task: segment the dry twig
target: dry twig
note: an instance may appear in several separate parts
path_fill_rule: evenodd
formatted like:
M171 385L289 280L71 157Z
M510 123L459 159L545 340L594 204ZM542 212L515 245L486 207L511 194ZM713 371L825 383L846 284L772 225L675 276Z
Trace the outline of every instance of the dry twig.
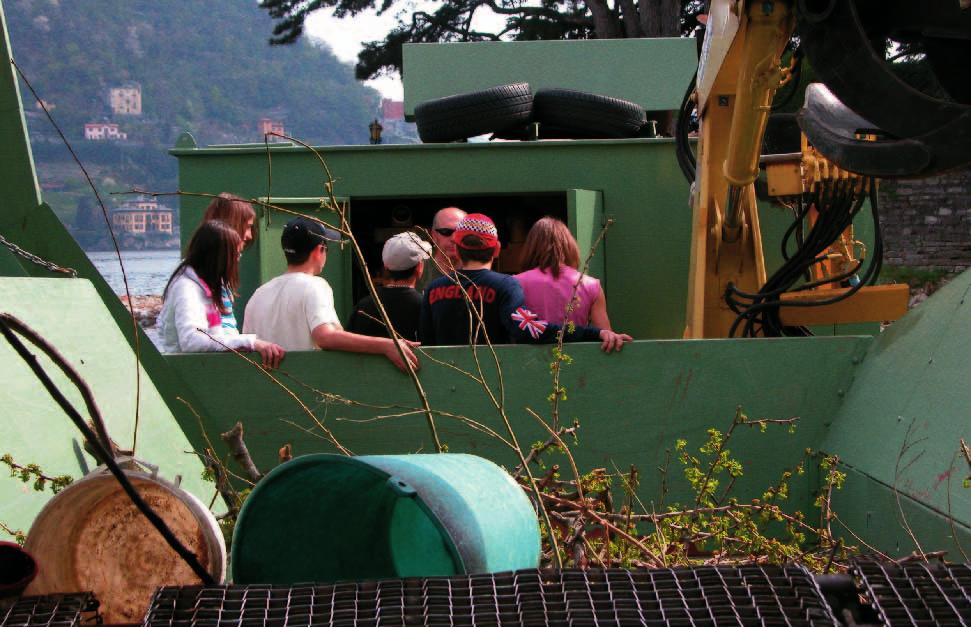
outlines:
M253 461L243 438L243 424L238 420L233 427L228 431L221 434L221 438L228 446L233 457L252 482L258 482L263 476Z
M589 250L576 282L573 287L564 314L564 319L557 334L554 352L554 360L551 366L552 385L551 400L551 420L553 428L557 430L559 423L559 404L564 392L560 385L560 379L563 360L563 347L565 340L565 334L569 326L567 322L577 303L577 293L584 277L589 269L589 265L599 246L605 237L607 232L613 223L613 219L608 219Z
M212 473L217 492L224 500L231 515L235 515L242 504L242 499L228 479L228 471L219 459L215 452L214 446L209 437L201 417L190 402L180 397L175 397L178 401L184 404L197 420L202 435L207 445L205 451L197 455L201 458L206 469ZM210 509L215 501L215 496L210 504Z
M971 560L960 541L960 537L957 530L952 510L951 482L954 471L954 466L958 452L952 456L952 461L947 474L946 496L947 510L947 518L951 532L951 537L955 545L962 556L965 563ZM968 460L968 455L967 446L962 438L961 441L962 448L960 452L964 454L966 460L971 466L971 460Z
M915 446L927 438L922 438L912 442L910 438L913 432L916 422L915 417L908 426L907 430L896 459L895 468L894 479L892 487L896 501L899 518L902 525L914 544L918 553L925 556L925 554L908 520L901 501L898 485L901 474L912 465L923 455L923 450L915 455L901 468L901 462L907 453Z
M23 71L13 58L9 58L10 62L22 79L34 98L36 103L42 110L83 175L97 201L107 228L121 272L126 297L129 305L132 301L128 279L118 242L106 207L91 177L72 146L51 114L45 101L41 99ZM140 418L141 382L141 349L138 320L133 308L129 308L132 330L135 361L135 398L133 440L131 449L133 453L137 448L137 442ZM110 440L104 439L106 450L112 451ZM106 437L99 432L99 436Z
M215 342L224 347L227 351L231 352L262 372L275 384L290 396L311 419L324 434L329 441L342 453L346 455L352 455L351 451L343 446L336 438L330 430L325 427L322 423L304 402L291 390L270 372L262 367L262 365L248 357L241 352L230 347L213 336L203 329L196 330L206 335Z
M526 464L538 461L539 457L553 446L566 447L562 440L562 436L567 435L574 435L579 427L579 423L575 423L573 427L568 428L564 427L560 428L557 433L553 433L546 441L536 446L532 447L529 453L526 457ZM551 429L532 409L526 408L527 412L536 417L546 429ZM521 476L524 467L520 465L515 468L511 474L515 477Z

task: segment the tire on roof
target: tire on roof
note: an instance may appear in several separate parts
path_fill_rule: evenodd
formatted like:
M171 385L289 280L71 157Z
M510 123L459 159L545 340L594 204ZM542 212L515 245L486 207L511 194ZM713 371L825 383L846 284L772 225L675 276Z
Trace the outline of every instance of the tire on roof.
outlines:
M533 110L533 120L540 123L540 136L553 137L592 138L619 138L636 137L646 122L646 111L639 105L631 101L575 90L550 88L538 90L534 97ZM552 133L543 133L543 125L551 129Z
M527 83L516 83L427 101L415 106L415 118L420 139L426 143L440 143L456 141L488 133L502 133L514 127L525 125L529 120L532 112L533 96Z

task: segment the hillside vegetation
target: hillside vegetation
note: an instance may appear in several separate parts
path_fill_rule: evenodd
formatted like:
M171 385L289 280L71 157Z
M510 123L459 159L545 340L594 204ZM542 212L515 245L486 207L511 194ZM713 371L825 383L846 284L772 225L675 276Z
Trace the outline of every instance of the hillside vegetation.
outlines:
M176 188L176 161L166 153L181 132L189 130L200 144L263 141L258 125L260 118L267 117L284 122L287 133L316 145L368 143L367 125L377 111L379 94L353 80L353 66L339 62L326 46L305 41L293 46L270 46L266 43L269 21L253 0L181 0L177 2L140 0L7 0L4 4L15 59L95 177L103 193L139 187L168 191ZM74 225L74 213L84 192L80 174L68 165L69 155L25 88L22 94L44 196L68 225ZM142 115L115 115L108 104L109 89L134 81L142 87ZM85 122L115 122L128 139L113 142L84 140Z

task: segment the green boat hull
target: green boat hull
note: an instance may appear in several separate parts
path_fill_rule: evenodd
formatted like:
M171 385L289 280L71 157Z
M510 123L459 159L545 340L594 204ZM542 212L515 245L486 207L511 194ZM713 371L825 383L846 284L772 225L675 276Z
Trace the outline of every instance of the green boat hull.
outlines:
M742 430L732 448L746 469L735 489L740 498L756 497L809 448L839 456L848 477L833 506L846 526L833 529L852 545L863 541L894 555L912 551L915 537L925 549L958 550L956 543L968 543L971 501L961 481L967 473L956 453L967 426L970 322L965 301L971 274L965 274L881 335L848 335L772 340L682 340L690 212L670 141L641 139L480 145L344 147L322 150L339 180L336 194L349 202L354 223L376 222L396 202L411 199L423 212L446 198L499 209L514 200L539 212L544 204L568 221L583 246L591 244L608 218L614 223L590 268L605 284L614 326L639 338L619 355L603 355L595 345L570 345L562 382L569 398L560 405L560 421L582 423L574 452L580 468L641 469L640 497L648 506L659 501L661 477L655 471L679 437L700 446L709 428L727 428L739 404L751 417L800 418L797 432ZM0 214L0 234L23 248L78 273L83 279L65 278L0 247L0 310L13 312L53 340L89 380L119 443L126 447L134 432L134 334L141 338L140 454L161 465L166 476L181 474L188 489L208 501L213 487L199 479L202 468L194 454L239 420L246 426L246 441L257 465L265 471L277 464L279 447L290 443L297 455L335 450L294 396L348 448L359 454L401 454L432 451L427 425L411 382L380 357L321 352L288 354L276 382L234 354L163 356L132 326L123 307L39 196L13 68L0 66L0 189L6 204ZM506 435L498 412L480 384L461 371L483 379L497 397L522 443L546 440L548 435L526 410L549 416L551 347L501 346L494 353L462 347L428 348L420 377L434 409L470 418ZM322 172L312 155L297 146L274 147L271 190L263 147L197 147L186 137L177 145L181 190L203 193L230 191L311 212L322 192ZM0 451L54 473L79 474L94 461L77 448L77 437L22 362L0 345L3 380ZM241 308L256 285L283 271L277 244L282 215L262 215L258 246L245 256ZM507 445L441 413L435 423L450 451L481 455L509 468L517 462ZM25 530L48 497L13 480L0 482L0 522ZM357 294L349 253L334 254L325 271L345 312ZM794 482L790 503L810 515L821 478L812 469ZM766 208L762 222L767 251L773 251L788 217L779 209ZM182 217L185 235L200 218L205 198L183 198ZM687 488L671 478L667 502L688 498Z

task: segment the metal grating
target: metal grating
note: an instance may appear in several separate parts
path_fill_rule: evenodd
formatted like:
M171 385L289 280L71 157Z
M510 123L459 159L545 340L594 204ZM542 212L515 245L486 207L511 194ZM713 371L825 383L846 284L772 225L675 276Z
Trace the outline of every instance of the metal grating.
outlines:
M0 609L0 627L75 627L82 623L97 622L97 614L98 602L91 592L41 596L23 597L6 609Z
M532 570L498 574L319 585L161 588L154 597L142 627L197 627L412 626L548 626L707 625L836 625L836 620L809 573L798 567L767 566L763 567L709 567L689 569L560 571L548 572Z
M966 564L945 565L914 562L900 565L868 561L857 561L850 573L859 580L859 584L883 622L894 627L904 626L971 625L971 567Z

